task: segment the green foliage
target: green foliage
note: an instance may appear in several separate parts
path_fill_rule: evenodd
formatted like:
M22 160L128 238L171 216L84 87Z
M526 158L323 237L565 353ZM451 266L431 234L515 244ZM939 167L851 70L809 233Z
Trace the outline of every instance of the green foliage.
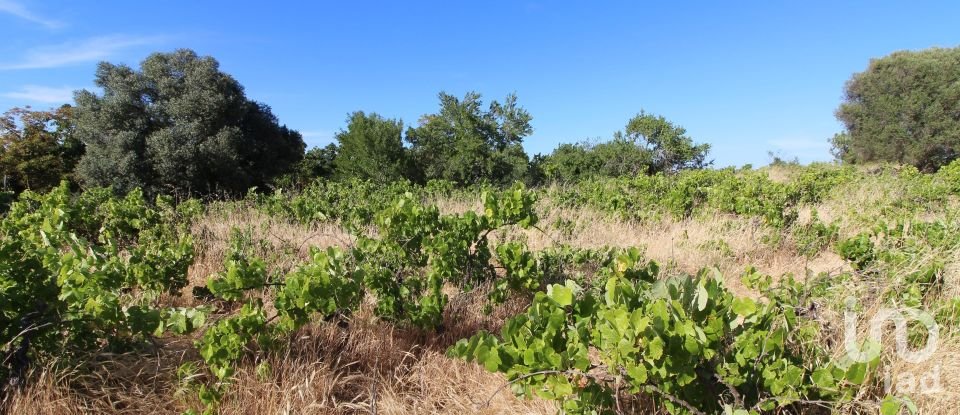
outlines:
M815 257L826 248L832 246L834 242L838 239L839 226L835 223L827 224L820 220L817 211L813 210L811 220L807 223L793 228L793 234L795 243L799 253L809 258Z
M486 111L482 108L481 94L470 91L462 100L446 93L439 93L441 107L439 113L424 115L417 127L408 129L406 140L410 143L413 159L424 180L443 179L466 185L477 184L485 181L500 184L508 184L523 178L528 164L528 158L521 145L524 138L533 132L530 123L532 118L527 111L517 105L515 94L508 95L503 104L493 100Z
M929 222L903 219L892 222L879 221L870 231L860 233L837 244L837 251L863 277L883 280L887 288L885 292L886 299L911 307L920 307L925 304L928 295L938 293L943 284L944 268L950 254L960 248L960 226L953 215L950 220Z
M303 157L304 144L300 134L279 124L268 106L247 99L240 84L230 76L220 71L218 62L211 57L199 57L191 50L179 50L170 54L155 53L143 61L138 71L123 65L101 63L98 67L94 83L105 92L101 96L89 91L78 91L76 98L76 136L86 145L86 151L77 168L78 179L89 186L112 186L123 193L139 186L150 193L182 192L201 195L216 192L242 193L250 187L266 184L275 177L286 172Z
M575 144L565 143L561 144L550 154L542 159L541 164L546 180L567 182L596 175L600 170L603 162L588 142Z
M845 101L837 111L837 117L846 125L846 133L833 138L835 150L842 160L853 163L884 161L911 164L926 171L932 171L956 158L960 149L960 119L956 112L956 103L960 96L960 48L932 48L916 52L902 51L877 59L872 59L866 71L855 74L845 86Z
M197 343L200 355L207 364L215 377L221 381L228 379L234 372L233 365L246 353L248 344L262 336L267 337L270 333L265 331L266 319L262 305L257 300L243 305L239 312L235 315L219 321L205 331L202 337Z
M349 115L346 129L337 133L336 138L339 143L339 152L337 156L336 175L340 178L367 180L377 183L386 183L412 177L407 152L402 142L403 125L401 121L386 119L375 113L368 114L358 111Z
M227 301L237 301L245 299L247 292L266 287L270 282L270 277L267 272L265 262L251 253L249 247L245 246L248 239L243 233L234 230L231 240L231 247L226 256L224 264L224 270L208 279L207 287L214 296Z
M193 244L187 228L197 209L195 202L173 206L169 199L160 197L151 206L137 190L122 198L114 197L108 189L95 189L77 198L71 197L67 184L63 183L44 196L27 190L12 205L0 223L0 337L2 360L0 378L21 377L29 366L54 360L65 361L97 349L120 350L131 347L166 331L183 334L203 324L205 311L201 309L166 309L155 306L160 293L175 293L186 284L187 269L193 260Z
M302 160L297 163L291 173L277 180L277 185L281 187L301 189L317 179L331 179L334 175L339 148L333 143L331 143L323 147L315 147L307 150Z
M34 111L29 109L15 108L0 115L0 175L2 190L10 190L18 192L28 189L44 192L56 187L62 180L71 180L73 169L84 150L82 143L77 140L73 133L74 127L73 108L67 105L57 109L48 111Z
M209 408L214 408L229 383L236 363L246 356L248 350L270 350L278 344L281 336L294 332L318 315L328 320L347 316L358 307L361 299L370 294L376 301L375 313L382 318L423 328L439 328L448 299L442 288L448 284L466 288L498 278L491 263L492 255L488 239L491 232L506 226L530 227L536 224L533 195L519 183L504 191L483 193L484 213L467 212L459 215L440 215L436 207L422 205L411 192L405 193L374 215L372 222L378 231L371 235L358 226L354 228L356 243L348 252L333 247L326 250L312 249L310 260L281 277L269 275L263 262L248 247L250 237L236 232L224 264L225 270L210 277L207 286L214 295L225 301L226 316L207 329L196 345L217 382L199 391ZM493 302L503 301L510 292L535 290L541 287L539 273L522 273L529 266L520 250L498 250L509 269L503 283L494 281L498 294L490 296ZM273 298L274 315L268 318L262 299ZM449 187L435 181L433 192ZM285 202L275 199L268 206L281 207ZM238 313L231 312L236 302L243 303ZM355 193L348 199L357 200Z
M830 363L828 351L818 346L818 324L801 316L805 294L802 285L788 280L781 286L773 286L769 278L750 271L744 278L749 285L763 291L770 302L762 303L732 295L707 270L696 276L658 280L657 264L640 262L638 251L626 251L598 274L608 276L602 291L599 295L570 281L562 285L552 285L536 295L526 312L507 321L499 338L484 332L457 343L448 353L484 365L488 370L506 373L516 394L560 401L564 413L613 413L619 406L620 394L649 394L671 413L718 412L734 408L755 413L788 406L807 400L850 400L864 379L863 370L876 365L857 366L846 362Z
M532 210L534 198L519 184L499 194L486 193L482 196L485 210L482 216L470 211L463 214L441 216L435 207L423 207L408 193L379 215L377 221L379 232L377 237L359 237L355 256L363 265L366 286L376 295L378 302L376 310L379 315L393 319L408 320L421 327L437 327L448 299L442 291L443 283L453 283L461 286L470 287L493 278L495 274L490 263L491 253L488 244L488 235L497 228L513 225L527 227L535 225L537 219ZM523 288L523 284L508 283L504 288ZM501 299L506 295L502 292L493 299Z
M633 176L641 174L672 173L682 170L703 168L711 164L705 160L710 148L709 144L695 144L682 127L673 124L662 117L642 112L629 121L624 132L617 132L611 140L597 144L586 142L575 144L562 144L543 160L542 169L547 179L552 181L571 182L587 178Z
M874 250L874 246L870 238L869 234L861 233L853 237L840 241L837 245L837 253L846 260L850 262L853 267L858 270L866 269L875 259Z
M816 203L837 186L850 182L854 177L852 170L826 166L816 166L806 169L787 183L772 181L764 171L736 171L732 169L712 170L692 170L669 176L660 174L649 176L623 177L615 179L603 179L583 180L572 185L549 188L552 198L565 206L585 205L631 220L655 219L665 214L680 218L692 216L699 211L716 211L752 217L759 217L772 226L780 228L790 226L797 217L797 207L803 203Z
M674 124L662 117L642 112L628 121L623 137L636 143L642 144L652 155L649 173L660 172L668 173L686 169L700 169L706 167L712 163L705 160L710 148L710 144L694 144L691 138L687 136L684 128Z
M562 144L544 160L543 165L544 173L550 181L571 182L590 177L609 177L634 176L647 173L651 168L653 155L650 151L625 138L619 136L609 141L595 144L587 142L576 144Z
M259 209L273 216L288 218L300 223L313 224L335 219L349 228L357 228L372 224L376 214L390 206L395 199L407 193L419 191L408 182L401 181L384 184L377 184L369 181L351 180L339 182L315 180L297 193L289 192L279 189L271 194L263 194L250 191L246 197Z
M434 180L421 187L407 182L315 181L298 193L279 190L227 205L256 208L274 217L311 225L340 221L351 233L343 248L313 249L301 263L274 269L269 244L250 229L233 233L221 271L211 274L204 289L211 300L204 308L160 307L158 298L182 291L194 253L188 225L205 209L196 199L176 204L167 196L148 201L138 189L118 198L111 189L95 188L71 196L66 183L46 195L24 192L0 221L0 337L3 377L21 378L26 365L135 348L160 335L185 335L197 330L196 347L205 366L187 364L178 372L183 388L192 390L211 414L228 393L239 364L264 378L271 372L267 357L276 357L303 326L320 320L345 325L364 298L372 300L375 314L411 331L443 330L451 295L484 286L488 307L518 295L532 300L527 310L507 322L499 336L483 333L458 343L450 352L507 375L516 393L558 400L567 413L630 411L639 400L673 413L735 413L804 412L811 401L835 410L867 400L886 413L912 407L906 397L878 394L877 359L865 363L835 358L825 349L836 333L818 317L819 309L835 307L847 287L863 279L882 290L872 294L877 301L932 309L947 328L960 312L960 300L940 296L946 269L960 245L960 224L955 207L958 171L954 163L931 175L913 168L881 169L872 177L828 164L791 168L787 180L772 181L763 170L709 170L591 180L532 191L519 184L501 191L486 187L458 188L450 181ZM790 236L799 253L813 257L832 244L855 270L841 275L772 278L749 269L742 281L758 297L738 297L724 287L715 271L705 270L696 275L674 275L673 267L645 261L637 248L582 249L558 244L533 252L512 229L538 226L537 203L541 194L561 205L591 207L632 220L723 213L765 221L778 237ZM809 221L797 222L798 212L866 180L895 180L895 197L861 215L826 224L815 211ZM481 203L479 210L447 215L428 202L441 198ZM576 222L558 218L551 226L570 235L580 230ZM699 247L729 253L724 239L714 238ZM850 221L863 232L851 238L838 237Z
M360 271L351 269L345 253L338 249L330 247L326 250L312 249L310 262L289 274L284 281L284 286L277 294L274 305L280 316L280 327L288 331L293 330L307 323L313 313L317 313L328 317L340 311L347 311L355 309L362 298L361 283L363 279Z
M943 167L938 171L936 176L943 182L947 190L948 191L954 194L960 194L960 160L957 160Z

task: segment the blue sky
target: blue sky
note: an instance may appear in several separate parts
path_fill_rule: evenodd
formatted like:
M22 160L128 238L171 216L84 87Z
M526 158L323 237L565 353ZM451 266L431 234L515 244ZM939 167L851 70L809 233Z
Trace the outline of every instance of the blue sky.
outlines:
M490 101L516 91L520 102L533 116L534 134L524 143L529 153L550 152L558 143L608 138L641 109L658 114L686 127L691 137L713 144L712 156L718 166L768 163L768 150L806 162L829 159L827 139L842 128L832 114L841 100L843 83L855 72L863 70L870 59L899 50L960 45L960 2L722 2L657 4L637 2L459 1L404 2L122 1L54 1L0 0L0 109L27 105L44 109L70 100L71 90L91 87L96 62L103 60L135 66L151 52L187 48L219 59L222 68L243 83L250 98L269 104L283 123L302 132L309 145L326 145L343 125L348 112L362 110L402 119L409 126L438 107L436 94L442 90L459 95L474 89Z

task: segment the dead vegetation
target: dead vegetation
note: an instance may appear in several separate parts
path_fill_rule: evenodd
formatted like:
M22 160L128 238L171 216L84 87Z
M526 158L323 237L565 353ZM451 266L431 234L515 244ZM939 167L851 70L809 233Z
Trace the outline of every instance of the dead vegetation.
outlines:
M505 385L505 379L474 364L446 357L444 350L456 341L480 330L497 331L504 320L525 308L525 298L516 299L484 315L482 289L452 298L439 333L403 328L374 317L369 302L345 324L312 323L290 339L282 354L252 354L239 368L232 391L223 400L221 414L425 414L429 413L536 414L556 413L557 407L549 401L516 399ZM585 208L541 212L541 228L510 236L526 239L534 251L558 243L584 248L642 246L647 256L677 271L694 272L705 267L717 267L727 278L725 284L740 295L756 295L741 285L738 275L749 265L773 276L792 275L799 278L823 273L833 275L850 270L843 259L828 249L812 257L800 255L789 236L754 219L716 214L681 220L664 219L655 223L639 223L616 220ZM159 344L156 348L123 355L98 354L82 368L67 368L57 365L35 369L34 383L10 397L6 410L12 414L176 414L199 405L186 387L201 374L178 371L182 364L197 360L189 339ZM192 230L198 246L197 258L189 273L191 285L204 285L207 276L220 270L232 229L245 229L265 241L260 253L274 270L287 270L306 257L311 247L347 246L352 243L349 233L333 222L311 228L270 217L243 205L215 206ZM950 375L960 368L960 340L944 332L934 359L920 365L906 362L891 354L885 358L891 380L917 378L937 372L939 392L911 395L923 414L952 414L960 397L960 383ZM828 201L801 210L801 223L816 209L821 220L840 222L843 235L854 235L862 224L851 211L867 216L882 209L882 202L897 198L896 186L879 183L839 189ZM948 299L960 293L960 252L954 252L944 269L941 296ZM442 212L459 212L481 208L476 200L437 200ZM822 313L823 326L838 332L844 323L842 314ZM196 305L188 287L182 296L165 299L172 305ZM862 322L876 312L881 302L876 297L867 303ZM853 282L839 288L856 295L866 282ZM850 408L850 412L873 411L877 408ZM839 337L835 345L838 355L844 351ZM944 217L932 211L930 217Z

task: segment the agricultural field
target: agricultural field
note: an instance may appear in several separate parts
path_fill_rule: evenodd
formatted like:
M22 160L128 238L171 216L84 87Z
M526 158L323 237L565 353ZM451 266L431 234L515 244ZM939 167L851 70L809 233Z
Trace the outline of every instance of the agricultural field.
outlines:
M901 166L780 165L756 169L702 169L663 174L591 179L539 187L457 187L439 180L425 184L316 181L300 189L253 193L239 200L147 198L136 189L121 197L104 188L73 192L66 184L45 194L27 191L4 203L0 234L0 375L4 380L2 411L19 414L345 413L485 413L844 414L955 413L960 384L953 376L960 362L960 161L929 174Z

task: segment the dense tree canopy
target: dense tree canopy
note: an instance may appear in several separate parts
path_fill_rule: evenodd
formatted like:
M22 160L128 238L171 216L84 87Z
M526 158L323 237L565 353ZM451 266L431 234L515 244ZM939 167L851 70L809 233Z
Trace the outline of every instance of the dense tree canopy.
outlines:
M584 142L576 144L562 144L540 164L546 178L550 180L572 181L591 176L604 176L608 177L633 176L641 174L670 173L685 169L702 168L710 164L705 159L710 147L709 144L694 144L684 128L673 124L662 117L642 112L628 122L625 131L615 133L613 139L606 142L596 143Z
M71 106L64 106L57 109L48 111L37 111L21 108L14 108L0 116L0 176L2 176L2 190L11 190L17 192L27 189L38 191L46 191L58 185L61 180L71 180L72 171L83 151L83 145L74 137L72 111Z
M494 183L507 183L523 178L529 162L528 157L522 147L523 139L532 133L530 122L532 118L527 111L517 105L516 95L510 94L502 104L496 101L491 102L487 109L483 108L480 94L470 91L462 100L446 93L440 93L440 111L435 114L423 115L418 127L409 129L406 138L411 146L411 152L422 179L444 179L464 184L470 184L486 181Z
M366 114L360 110L349 115L347 127L335 136L339 144L336 168L336 176L342 178L357 178L382 183L408 178L410 173L407 151L403 145L403 124L400 120L386 119L375 113Z
M562 143L550 154L544 157L539 166L543 171L545 178L549 180L570 180L576 178L589 176L599 171L600 159L595 156L589 143L586 142L582 143Z
M648 170L651 163L651 153L630 140L618 136L609 141L598 143L584 142L573 144L566 143L562 144L547 157L543 164L545 176L551 180L574 181L582 178L596 176L615 177L629 175L645 174Z
M934 48L917 52L901 51L879 59L872 60L865 71L854 75L845 85L845 100L835 114L846 126L846 133L835 136L833 140L835 154L845 161L854 163L874 161L887 161L912 164L926 170L933 170L957 157L960 150L960 48L945 49Z
M307 150L302 161L297 164L297 174L302 177L315 178L331 178L335 171L339 148L336 144L331 143L323 147L315 147Z
M466 186L479 183L502 185L521 180L533 185L552 180L575 180L589 176L616 176L675 172L684 169L705 167L709 144L695 144L683 128L660 117L641 112L609 141L598 143L561 144L552 154L529 159L522 141L532 133L530 113L518 105L514 93L485 105L479 93L470 92L461 98L441 92L438 112L422 116L417 125L405 130L402 121L360 111L349 114L346 127L336 134L336 142L306 151L301 134L280 124L268 106L248 99L241 84L220 69L217 61L186 49L169 53L155 53L143 61L138 69L104 62L98 65L94 81L103 94L82 90L75 94L76 106L48 112L13 109L0 120L0 166L7 188L18 191L26 188L47 189L66 177L88 186L111 186L120 193L140 186L149 193L241 194L251 187L280 186L299 187L314 179L358 179L384 183L404 179L422 183L438 178Z
M630 119L622 136L643 147L651 153L651 161L647 173L666 172L674 172L685 169L699 169L707 166L712 163L705 160L710 148L709 144L694 144L692 138L686 135L686 129L670 122L663 117L642 112Z
M299 133L280 125L268 106L247 99L242 86L229 75L220 71L218 62L210 57L200 57L191 50L179 50L172 53L155 53L143 61L139 71L123 65L100 63L96 72L95 84L104 90L102 96L86 90L76 93L77 135L86 145L86 153L79 163L77 174L84 184L102 186L111 185L120 191L139 186L152 191L182 191L194 193L208 193L217 191L242 192L250 187L267 183L274 177L287 171L302 158L305 145Z

